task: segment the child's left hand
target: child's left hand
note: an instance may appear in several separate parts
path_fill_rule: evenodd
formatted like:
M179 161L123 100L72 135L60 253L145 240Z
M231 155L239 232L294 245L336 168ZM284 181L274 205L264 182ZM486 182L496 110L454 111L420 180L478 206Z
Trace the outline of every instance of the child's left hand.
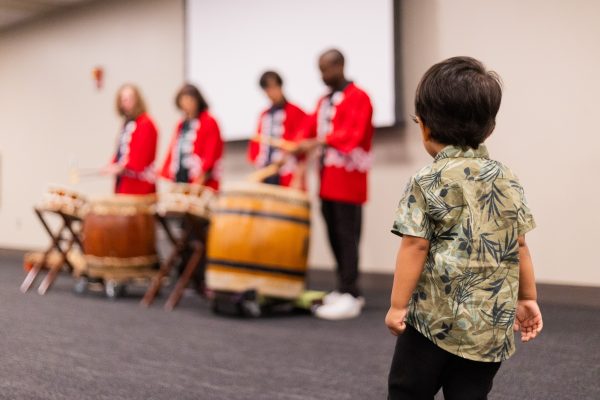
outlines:
M542 331L543 325L542 315L536 300L518 300L517 306L514 327L515 332L521 331L521 338L522 342L527 342L536 338L537 335Z
M401 308L390 307L385 319L385 323L390 331L392 335L397 336L405 331L406 327L405 319L408 311L407 307Z

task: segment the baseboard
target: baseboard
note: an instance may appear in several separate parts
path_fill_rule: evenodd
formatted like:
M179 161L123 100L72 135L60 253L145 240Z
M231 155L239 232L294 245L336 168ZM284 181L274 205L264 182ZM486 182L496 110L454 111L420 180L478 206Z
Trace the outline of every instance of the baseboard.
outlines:
M554 304L600 308L600 287L557 284L549 283L537 283L539 301L542 305L547 304ZM393 283L393 275L388 273L372 272L362 272L360 278L360 284L363 289L367 291L390 291ZM311 283L324 290L335 288L335 272L330 268L326 268L317 266L313 266L309 270L308 278ZM21 264L25 253L32 250L28 249L0 248L0 266L5 262Z
M31 249L27 249L5 248L0 248L0 260L22 260L25 253L32 251Z
M554 304L600 308L600 287L596 286L587 286L571 285L548 283L537 283L538 299L541 304ZM388 273L370 272L362 272L360 278L361 287L367 290L377 290L390 291L393 283L393 275ZM329 285L330 287L334 287L335 279L335 272L329 269L314 267L309 270L309 279L321 286Z
M575 306L580 306L600 308L600 287L588 286L565 285L559 284L537 283L538 298L540 303L542 304L557 304Z

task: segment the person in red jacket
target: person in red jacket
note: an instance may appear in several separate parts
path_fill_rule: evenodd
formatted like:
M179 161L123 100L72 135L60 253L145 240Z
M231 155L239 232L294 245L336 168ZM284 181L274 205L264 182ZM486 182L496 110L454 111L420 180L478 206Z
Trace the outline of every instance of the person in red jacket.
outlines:
M306 115L302 109L287 100L283 91L283 79L276 71L266 71L260 77L259 84L271 102L271 106L260 114L256 137L248 143L248 160L258 168L263 168L271 164L276 164L280 165L278 174L268 177L264 182L288 187L292 185L298 188L304 188L303 169L300 164L304 161L274 145L272 141L283 140L289 142L295 142L298 138L298 131L305 124Z
M116 152L110 164L103 169L103 173L115 175L116 179L114 190L116 194L126 194L141 195L155 193L155 177L154 164L158 138L157 130L152 120L147 114L145 103L137 87L130 84L125 84L117 92L116 104L117 112L124 120L123 127L119 136Z
M208 110L208 105L198 88L190 84L185 84L176 95L175 104L182 111L183 117L177 126L161 171L161 176L174 182L200 184L218 191L220 174L220 162L223 152L223 145L218 124ZM204 221L193 221L184 220L182 228L188 228L185 224L189 223L193 224L192 240L206 241L208 226ZM205 253L204 254L192 279L193 288L203 296L204 290ZM181 275L191 256L191 249L187 248L182 252L178 268Z
M372 118L373 110L369 96L352 82L347 80L344 73L344 55L338 50L332 49L323 53L318 60L323 82L330 88L330 92L319 100L316 111L309 119L302 135L306 138L299 146L299 153L318 149L321 181L320 186L321 209L327 228L328 237L337 263L338 289L324 297L323 305L316 310L316 316L326 319L337 319L352 318L359 315L365 303L358 286L359 271L358 267L362 217L362 206L367 200L367 177L371 164L371 145L373 134Z
M190 84L186 84L179 90L175 101L176 105L183 113L183 119L178 123L161 171L161 176L174 182L193 183L204 185L215 190L219 190L220 162L223 152L223 143L218 125L213 116L209 113L207 104L200 92L196 87Z

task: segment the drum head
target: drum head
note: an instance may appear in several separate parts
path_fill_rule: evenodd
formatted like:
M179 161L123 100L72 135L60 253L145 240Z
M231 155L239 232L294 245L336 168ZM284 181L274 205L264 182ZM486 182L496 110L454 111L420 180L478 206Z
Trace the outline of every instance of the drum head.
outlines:
M300 190L287 187L261 183L249 182L239 183L225 186L219 196L244 195L248 195L280 198L281 199L296 203L299 202L309 204L310 201L307 193Z

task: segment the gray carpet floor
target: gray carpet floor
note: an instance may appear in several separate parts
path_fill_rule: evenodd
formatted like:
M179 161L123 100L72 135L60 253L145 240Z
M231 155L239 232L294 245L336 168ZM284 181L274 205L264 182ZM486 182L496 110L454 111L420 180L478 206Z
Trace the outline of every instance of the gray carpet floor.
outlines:
M186 297L174 312L165 312L161 307L164 297L149 310L138 306L141 290L117 301L111 301L96 293L82 297L72 294L72 279L63 275L45 297L33 291L22 295L17 288L25 275L16 257L0 257L0 399L372 399L384 399L386 395L386 378L395 341L383 324L389 294L390 276L365 276L364 283L367 301L365 312L357 319L339 322L320 321L306 314L253 319L227 318L213 315L207 303L196 297ZM519 346L517 354L503 365L497 377L490 399L600 399L600 306L564 304L550 300L542 302L546 328L539 340ZM314 273L311 279L313 287L326 288L331 284L331 274Z

